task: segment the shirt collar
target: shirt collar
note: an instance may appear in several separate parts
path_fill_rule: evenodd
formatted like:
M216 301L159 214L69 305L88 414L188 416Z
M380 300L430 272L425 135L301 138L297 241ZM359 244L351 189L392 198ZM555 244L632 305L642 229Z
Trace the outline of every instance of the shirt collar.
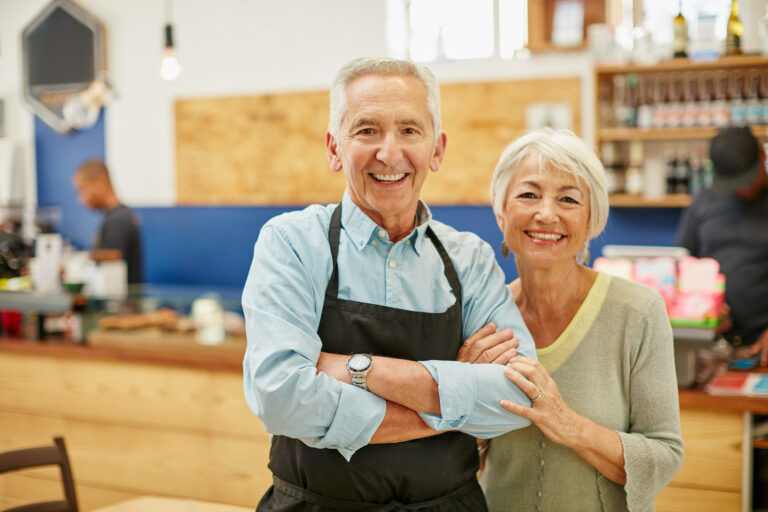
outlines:
M345 230L357 248L361 251L372 239L380 240L379 232L383 229L370 219L351 199L346 189L342 201L342 224ZM432 218L431 211L423 201L419 200L416 214L417 226L405 239L410 240L412 246L417 254L421 254L426 239L425 232Z

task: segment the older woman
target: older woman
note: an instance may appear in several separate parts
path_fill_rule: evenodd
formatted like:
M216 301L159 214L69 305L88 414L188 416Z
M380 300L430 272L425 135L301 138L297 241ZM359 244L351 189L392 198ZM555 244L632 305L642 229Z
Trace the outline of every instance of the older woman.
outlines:
M570 131L545 129L533 132L513 142L500 157L490 186L494 212L504 236L503 251L513 251L520 278L508 285L535 341L539 361L520 356L511 360L504 374L534 400L531 407L502 401L502 406L510 412L530 419L533 425L491 440L482 481L491 511L532 510L540 511L653 510L653 499L679 469L683 457L671 328L662 298L646 287L587 268L589 243L605 226L609 207L602 167L594 153Z

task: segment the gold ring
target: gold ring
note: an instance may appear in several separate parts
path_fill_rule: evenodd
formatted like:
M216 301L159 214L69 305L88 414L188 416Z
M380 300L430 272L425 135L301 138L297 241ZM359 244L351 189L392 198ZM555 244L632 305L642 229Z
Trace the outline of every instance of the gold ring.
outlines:
M536 402L537 400L541 398L542 394L542 392L540 389L538 394L534 399L533 397L532 402Z

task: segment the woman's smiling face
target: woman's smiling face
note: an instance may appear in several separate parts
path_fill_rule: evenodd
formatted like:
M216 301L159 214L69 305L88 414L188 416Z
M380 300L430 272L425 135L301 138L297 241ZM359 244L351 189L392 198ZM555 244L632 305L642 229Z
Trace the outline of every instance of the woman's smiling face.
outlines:
M504 213L504 217L498 219L507 245L515 255L518 263L531 264L537 266L549 266L566 261L575 261L587 238L589 228L590 208L589 192L584 183L573 174L546 166L541 169L535 157L528 157L520 163L509 185Z

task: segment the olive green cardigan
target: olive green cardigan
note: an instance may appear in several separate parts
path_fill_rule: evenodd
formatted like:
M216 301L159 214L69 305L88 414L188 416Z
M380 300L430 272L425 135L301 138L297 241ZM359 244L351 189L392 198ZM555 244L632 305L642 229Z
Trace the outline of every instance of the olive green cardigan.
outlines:
M559 390L567 404L578 413L619 433L623 446L627 481L623 487L605 478L570 449L549 441L535 425L503 435L491 441L486 468L481 477L491 512L511 511L645 511L654 510L653 501L657 493L667 485L682 464L683 450L680 429L677 384L674 362L672 333L663 299L649 288L600 272L585 300L568 326L553 344L537 351L539 359L557 383Z

